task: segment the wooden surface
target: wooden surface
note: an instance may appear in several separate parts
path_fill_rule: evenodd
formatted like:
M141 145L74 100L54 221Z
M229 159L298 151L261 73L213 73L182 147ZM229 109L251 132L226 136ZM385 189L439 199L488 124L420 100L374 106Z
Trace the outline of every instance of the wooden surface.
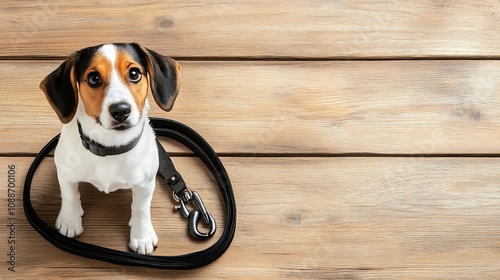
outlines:
M151 279L174 278L201 279L500 279L500 78L499 47L500 5L499 1L247 1L225 2L195 1L55 1L51 3L6 0L0 6L0 173L0 279L54 279L79 277L93 279ZM65 56L85 46L112 41L135 41L179 60L183 68L181 91L172 112L164 113L152 103L151 116L174 118L197 129L221 155L233 182L238 208L238 224L234 242L223 257L207 267L189 271L167 271L119 266L70 255L50 245L29 226L22 211L22 188L28 167L38 151L62 126L38 87L40 80L61 63ZM82 200L86 213L81 240L126 251L131 193L122 190L105 196L90 185L82 184ZM172 210L173 200L158 180L152 211L160 242L156 255L175 255L201 249L211 244L192 241L186 234L185 221ZM200 192L220 224L224 215L214 183L200 162L176 143L163 141L185 179ZM53 225L60 202L54 164L49 156L35 177L33 199L37 212L49 223ZM10 235L8 201L8 173L15 165L16 272L9 271Z
M413 57L430 56L434 57L477 56L499 56L498 48L500 21L500 11L496 0L475 1L471 0L453 1L440 0L382 1L329 1L325 0L293 1L203 1L124 1L69 1L56 0L49 3L7 0L2 2L0 10L4 39L0 41L1 54L5 56L64 56L82 47L82 43L95 44L112 39L116 41L137 40L165 54L186 57L299 57L304 58L359 57Z

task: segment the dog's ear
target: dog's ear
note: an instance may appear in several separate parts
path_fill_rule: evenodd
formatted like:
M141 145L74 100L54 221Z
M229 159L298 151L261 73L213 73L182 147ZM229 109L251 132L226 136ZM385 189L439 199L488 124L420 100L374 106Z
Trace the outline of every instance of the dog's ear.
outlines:
M77 77L75 71L75 65L77 58L77 53L73 54L56 69L46 77L40 84L40 88L44 93L49 102L57 114L62 123L67 123L71 121L75 114L77 109L78 99Z
M149 49L142 47L135 43L134 45L142 57L146 65L149 76L150 87L154 98L159 107L166 111L170 111L178 94L180 83L181 67L175 60L161 55Z

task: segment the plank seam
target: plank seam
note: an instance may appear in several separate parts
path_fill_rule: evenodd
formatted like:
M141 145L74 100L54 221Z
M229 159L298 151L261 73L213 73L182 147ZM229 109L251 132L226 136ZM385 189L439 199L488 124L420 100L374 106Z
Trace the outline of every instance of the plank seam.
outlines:
M350 61L421 61L425 60L436 61L467 61L490 60L500 60L500 56L428 56L408 57L404 56L384 57L302 57L285 57L281 56L277 57L272 56L254 57L237 56L229 57L219 57L215 56L201 57L194 57L172 56L172 58L180 61L207 62L255 61L286 62L302 61L307 62ZM66 59L68 56L0 56L0 61L57 61Z
M425 158L500 158L500 153L482 153L460 154L399 154L395 153L393 154L389 153L385 154L379 153L286 153L288 154L280 153L218 153L218 157L249 158L313 158L317 157L336 158L412 158L416 157ZM21 157L35 157L37 153L0 153L0 157L20 158ZM193 153L172 152L168 154L173 157L196 157ZM52 154L46 157L53 157Z

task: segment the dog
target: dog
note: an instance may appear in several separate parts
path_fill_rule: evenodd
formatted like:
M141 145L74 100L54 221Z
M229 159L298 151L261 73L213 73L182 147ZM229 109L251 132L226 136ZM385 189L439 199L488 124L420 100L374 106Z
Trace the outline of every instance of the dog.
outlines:
M61 234L74 239L83 233L82 219L83 213L78 187L80 182L89 182L101 191L107 193L120 189L131 189L133 200L131 205L130 232L129 248L136 253L150 255L157 248L158 238L151 221L150 209L159 162L155 136L147 115L149 108L147 93L151 92L157 105L165 111L171 110L179 90L181 67L175 60L163 56L136 43L113 43L84 48L71 55L41 82L40 88L55 111L63 125L54 156L62 201L60 211L56 220L56 228Z

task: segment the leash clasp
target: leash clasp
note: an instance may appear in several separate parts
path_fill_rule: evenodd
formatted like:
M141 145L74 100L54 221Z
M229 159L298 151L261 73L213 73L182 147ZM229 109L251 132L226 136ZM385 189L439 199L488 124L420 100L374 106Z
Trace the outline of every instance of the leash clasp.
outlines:
M188 224L188 228L192 236L196 238L203 239L207 239L211 237L215 234L216 230L216 224L215 220L211 214L207 211L205 206L201 198L197 192L187 189L186 193L185 191L179 198L174 192L174 198L180 203L173 208L176 210L180 210L183 216L189 220ZM201 218L202 216L206 225L211 227L209 233L203 233L198 230L198 224ZM188 209L187 204L191 204L189 203L194 202L196 209L191 211Z

